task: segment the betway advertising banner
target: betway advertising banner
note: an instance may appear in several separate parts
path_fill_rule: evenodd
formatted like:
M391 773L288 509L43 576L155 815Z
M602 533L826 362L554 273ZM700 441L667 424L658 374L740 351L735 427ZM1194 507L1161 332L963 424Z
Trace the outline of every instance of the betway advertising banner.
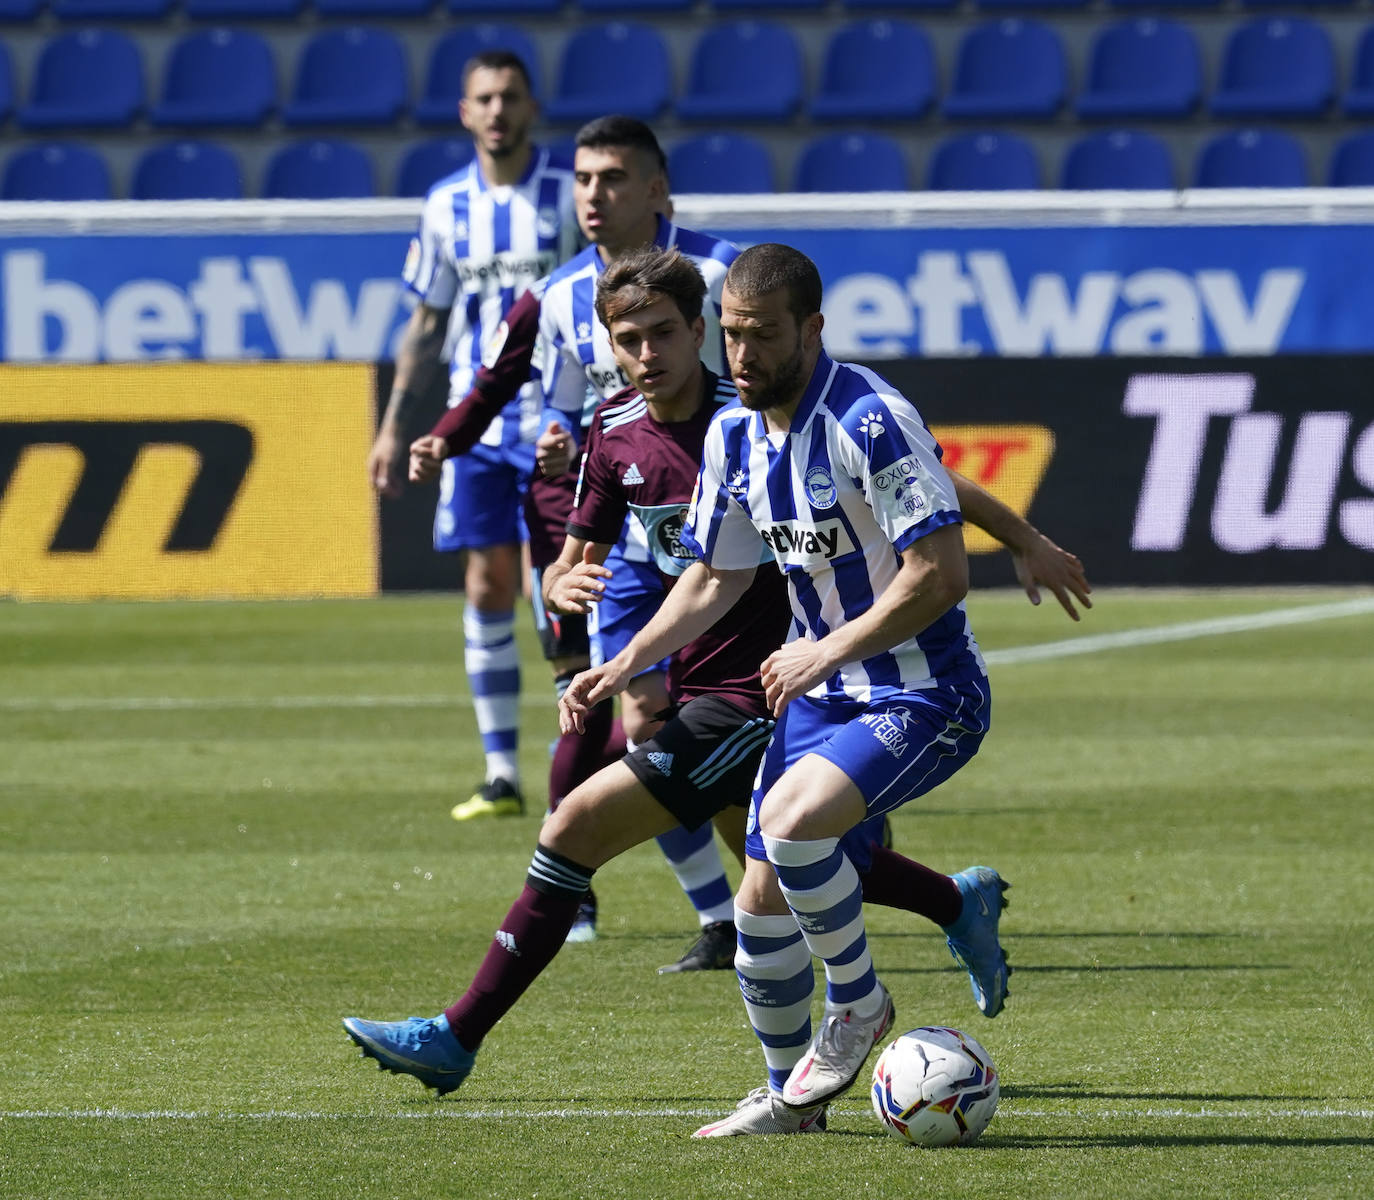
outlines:
M990 359L869 362L916 403L945 449L945 460L1017 508L1053 539L1080 554L1093 581L1103 584L1249 584L1368 583L1374 576L1374 357L1291 356L1224 360L1082 359L1029 364ZM975 584L1012 584L1006 557L974 554L971 558Z
M694 208L684 200L679 221L723 233L741 245L772 240L793 243L816 260L825 283L828 346L839 357L1261 355L1374 351L1374 208L1302 210L1313 222L1286 216L1284 224L1218 224L1186 211L1133 212L1134 225L1101 208L1069 213L992 213L942 212L771 213L772 222L745 211ZM416 215L409 201L331 209L327 203L274 216L270 205L247 205L252 217L186 219L175 207L160 221L131 204L96 210L87 223L6 219L6 211L32 206L0 205L0 359L11 362L286 359L375 361L389 358L408 309L398 278Z

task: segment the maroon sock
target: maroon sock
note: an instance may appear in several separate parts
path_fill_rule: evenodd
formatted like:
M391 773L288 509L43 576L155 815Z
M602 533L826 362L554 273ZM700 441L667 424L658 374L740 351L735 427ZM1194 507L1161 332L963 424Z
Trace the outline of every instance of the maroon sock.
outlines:
M916 913L942 926L951 924L958 919L962 908L962 897L953 879L881 846L873 846L870 870L860 875L864 902Z
M452 1032L465 1049L475 1051L486 1036L562 948L593 873L541 847L537 851L525 887L505 917L473 981L462 997L445 1010ZM552 885L546 877L549 869L558 873L561 881Z
M604 766L608 741L618 723L615 719L613 703L608 700L596 706L586 714L584 732L563 734L558 740L549 772L549 811L555 810L562 799L580 783L589 778ZM622 734L620 752L614 757L619 758L624 752Z

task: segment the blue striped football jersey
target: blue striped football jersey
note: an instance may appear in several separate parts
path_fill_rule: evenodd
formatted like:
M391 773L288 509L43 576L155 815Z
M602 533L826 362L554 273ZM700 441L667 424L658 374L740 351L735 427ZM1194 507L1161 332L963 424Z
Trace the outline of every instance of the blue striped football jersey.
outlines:
M874 371L836 362L822 354L786 434L767 434L762 416L740 405L720 411L708 432L700 472L682 537L705 563L719 569L749 569L769 550L787 579L793 619L788 641L803 637L817 640L868 610L897 576L901 551L923 536L962 520L953 484L941 463L942 452L915 407ZM905 643L845 666L807 693L819 699L854 699L870 703L898 692L948 686L985 676L985 666L961 602Z
M595 287L605 267L595 246L590 246L559 268L549 280L541 307L540 345L536 352L535 367L543 381L545 408L556 412L564 426L579 433L588 428L596 405L630 385L615 361L608 334L595 312ZM654 245L667 249L676 248L699 266L708 288L703 312L707 329L701 355L706 366L718 375L726 375L723 338L719 325L721 294L725 273L740 251L730 243L716 237L677 227L660 216Z
M411 243L403 272L403 282L421 304L451 311L446 349L451 355L449 403L456 403L468 392L490 338L499 337L503 318L518 296L572 255L581 241L572 199L572 164L537 147L524 177L516 185L490 186L483 178L477 160L435 184L425 199L418 233ZM485 431L481 441L491 446L535 439L543 397L536 384L525 389Z

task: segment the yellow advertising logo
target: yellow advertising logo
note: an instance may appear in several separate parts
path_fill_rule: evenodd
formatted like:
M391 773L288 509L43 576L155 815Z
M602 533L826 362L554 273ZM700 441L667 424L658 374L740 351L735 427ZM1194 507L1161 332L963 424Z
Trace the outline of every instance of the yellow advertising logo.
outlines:
M980 485L1022 516L1026 515L1053 454L1054 442L1053 432L1044 426L1028 424L934 425L931 430L944 451L944 465L959 472ZM1003 548L991 536L972 526L965 525L965 542L968 553L989 553Z
M0 594L27 599L342 596L371 595L377 590L376 506L361 467L372 439L372 370L364 365L279 363L245 364L170 363L150 365L0 367Z

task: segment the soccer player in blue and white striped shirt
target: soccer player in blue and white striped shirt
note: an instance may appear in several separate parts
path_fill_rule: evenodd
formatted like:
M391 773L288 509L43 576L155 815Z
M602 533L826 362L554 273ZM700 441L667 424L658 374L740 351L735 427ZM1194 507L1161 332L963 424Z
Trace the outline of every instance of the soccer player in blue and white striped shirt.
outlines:
M790 247L766 244L744 251L724 281L722 321L730 367L743 406L719 413L707 436L700 477L683 535L702 560L696 580L684 576L663 607L685 630L713 621L751 579L765 545L787 578L793 616L790 640L765 659L761 675L777 726L759 772L750 813L745 876L736 897L737 968L748 1013L764 1048L769 1082L728 1117L699 1131L699 1136L807 1131L832 1099L853 1085L869 1052L895 1019L892 999L875 974L866 939L859 874L870 854L862 823L933 789L973 757L989 725L990 699L985 667L962 604L968 578L958 500L935 441L912 404L869 369L833 362L822 349L821 280L812 261ZM952 949L969 967L981 1011L994 1017L1002 1008L1008 970L996 933L1004 883L992 869L975 867L957 877L962 904L946 929ZM809 1036L813 954L826 964L826 1015L814 1039Z
M451 347L450 402L467 394L486 347L497 335L507 311L524 291L572 254L580 239L573 211L571 166L528 140L537 109L524 63L508 50L479 53L466 66L459 117L474 138L474 162L437 183L426 196L418 236L412 241L402 278L418 302L397 355L395 384L369 460L369 474L378 491L393 496L401 486L406 419L439 369L444 348ZM543 399L536 385L529 385L490 427L470 454L445 461L434 533L436 550L466 552L464 630L465 662L486 760L485 782L453 811L455 818L521 812L517 749L520 682L513 613L520 586L523 499L531 471Z

